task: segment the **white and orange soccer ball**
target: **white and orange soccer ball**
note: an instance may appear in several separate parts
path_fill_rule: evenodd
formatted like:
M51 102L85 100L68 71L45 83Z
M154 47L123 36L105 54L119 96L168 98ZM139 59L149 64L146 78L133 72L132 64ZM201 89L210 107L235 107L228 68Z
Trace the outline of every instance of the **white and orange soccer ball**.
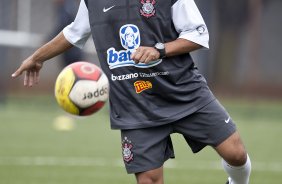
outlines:
M81 116L85 116L90 115L96 112L101 109L104 105L108 98L109 90L109 84L108 80L106 76L103 72L97 65L87 62L82 61L73 63L65 67L60 73L57 78L55 85L55 96L59 106L67 112L76 115Z

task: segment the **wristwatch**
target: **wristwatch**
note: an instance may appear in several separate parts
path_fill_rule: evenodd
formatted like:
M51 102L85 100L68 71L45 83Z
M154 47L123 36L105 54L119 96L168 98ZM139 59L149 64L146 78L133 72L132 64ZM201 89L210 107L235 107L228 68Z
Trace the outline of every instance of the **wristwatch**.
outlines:
M155 49L159 51L160 55L160 57L158 58L162 59L166 57L165 47L164 43L156 43L154 47Z

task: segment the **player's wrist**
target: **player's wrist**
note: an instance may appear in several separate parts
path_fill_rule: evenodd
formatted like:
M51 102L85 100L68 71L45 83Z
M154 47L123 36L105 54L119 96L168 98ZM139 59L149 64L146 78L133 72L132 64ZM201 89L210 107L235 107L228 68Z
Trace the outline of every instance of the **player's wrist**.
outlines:
M166 57L166 54L165 45L166 44L162 43L159 42L155 44L154 47L159 53L159 59L162 59Z
M41 58L35 55L33 55L30 57L26 59L29 60L31 63L36 64L36 63L43 64L44 60L43 62L42 59L39 59Z

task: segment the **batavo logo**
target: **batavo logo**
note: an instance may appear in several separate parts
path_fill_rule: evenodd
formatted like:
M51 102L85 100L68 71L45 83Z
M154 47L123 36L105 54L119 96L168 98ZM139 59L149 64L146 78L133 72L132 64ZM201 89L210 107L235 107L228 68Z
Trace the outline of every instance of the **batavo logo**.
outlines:
M151 89L152 87L152 83L149 81L136 81L134 84L136 92L137 93L139 94L140 93L148 89Z
M126 24L120 28L119 35L121 44L124 49L125 50L117 50L113 47L109 48L107 51L107 62L109 66L110 69L115 69L113 68L132 66L139 68L147 68L155 66L161 63L163 59L157 59L159 60L152 61L146 64L144 63L140 63L136 64L131 58L131 54L136 51L136 49L140 47L141 41L140 31L139 29L136 25L130 24Z

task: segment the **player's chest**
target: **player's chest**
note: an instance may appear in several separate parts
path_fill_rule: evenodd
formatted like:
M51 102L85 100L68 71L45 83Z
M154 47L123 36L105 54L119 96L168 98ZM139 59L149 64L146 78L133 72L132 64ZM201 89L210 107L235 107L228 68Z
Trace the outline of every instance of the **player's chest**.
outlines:
M136 20L137 21L142 19L142 21L146 20L149 21L153 19L170 17L171 4L171 0L88 0L88 6L89 16L93 16L91 18L95 20L96 23L111 22L122 21L126 21L130 20L132 21Z

